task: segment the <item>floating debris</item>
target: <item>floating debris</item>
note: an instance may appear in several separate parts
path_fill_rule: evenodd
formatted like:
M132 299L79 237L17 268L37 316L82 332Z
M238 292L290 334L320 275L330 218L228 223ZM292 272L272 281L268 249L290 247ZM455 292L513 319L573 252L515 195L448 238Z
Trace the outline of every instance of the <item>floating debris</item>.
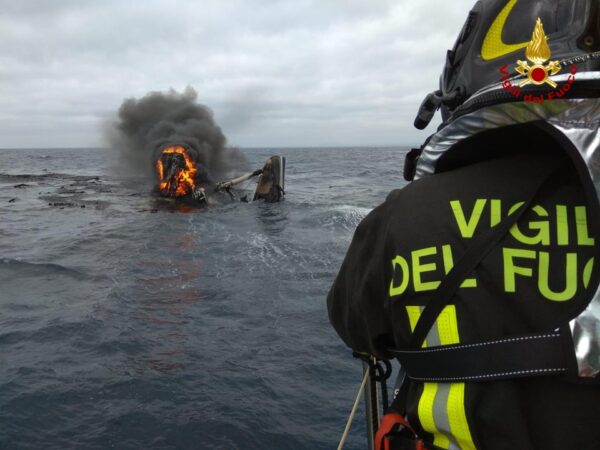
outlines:
M63 208L66 207L74 207L78 206L77 204L69 202L51 202L47 204L50 206Z

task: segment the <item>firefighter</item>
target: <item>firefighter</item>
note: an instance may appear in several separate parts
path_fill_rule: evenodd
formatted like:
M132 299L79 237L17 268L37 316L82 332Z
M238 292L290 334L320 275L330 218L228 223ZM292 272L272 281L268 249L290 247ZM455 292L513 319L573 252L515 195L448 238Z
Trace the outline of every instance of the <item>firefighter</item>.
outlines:
M597 88L600 60L594 51L600 40L600 2L588 0L523 1L487 0L477 2L448 57L439 88L424 101L415 124L423 128L437 109L442 108L443 125L417 152L411 152L405 171L415 181L393 192L360 223L327 299L329 318L340 337L355 352L401 361L402 384L376 438L377 448L490 450L511 449L600 449L599 319L600 303L600 209L596 187L600 185L600 144L597 139L600 103L590 92ZM532 62L534 44L547 43L558 66L549 60ZM504 88L501 71L512 64L512 82L522 84L520 96ZM576 81L554 69L578 64ZM571 81L571 88L559 99L547 96ZM533 103L524 99L529 95L546 101ZM529 71L541 67L546 72L530 75Z

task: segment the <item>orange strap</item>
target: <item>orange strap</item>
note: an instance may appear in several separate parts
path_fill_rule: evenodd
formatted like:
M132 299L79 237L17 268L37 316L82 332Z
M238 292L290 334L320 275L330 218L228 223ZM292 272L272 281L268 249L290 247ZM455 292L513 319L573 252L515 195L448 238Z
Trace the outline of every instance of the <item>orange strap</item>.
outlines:
M390 450L390 442L388 435L396 425L399 425L410 432L415 445L414 450L426 450L422 441L418 437L407 421L402 415L395 413L387 413L383 417L375 437L375 450Z

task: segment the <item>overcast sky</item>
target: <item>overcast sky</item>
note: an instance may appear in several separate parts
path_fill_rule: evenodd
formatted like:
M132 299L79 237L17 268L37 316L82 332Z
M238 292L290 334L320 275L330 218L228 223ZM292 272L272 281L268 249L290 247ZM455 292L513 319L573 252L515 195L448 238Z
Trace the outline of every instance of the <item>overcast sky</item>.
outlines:
M212 109L230 144L245 147L369 145L400 145L420 143L433 128L420 132L411 127L416 111L425 94L436 88L447 50L452 46L474 0L260 0L134 1L114 0L94 1L72 0L0 0L0 148L106 146L101 129L127 97L141 97L150 91L183 90L188 84L197 90L199 101Z

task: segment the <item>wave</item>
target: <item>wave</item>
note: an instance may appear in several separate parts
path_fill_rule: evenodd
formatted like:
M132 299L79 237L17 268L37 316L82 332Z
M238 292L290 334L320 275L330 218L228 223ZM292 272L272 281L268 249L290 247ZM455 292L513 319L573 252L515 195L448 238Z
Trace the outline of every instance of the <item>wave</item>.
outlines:
M0 258L0 274L3 272L17 272L21 276L38 276L51 274L67 276L78 279L88 278L86 274L77 270L57 264L49 263L35 263L9 258Z
M317 226L322 229L336 229L341 228L347 231L353 231L358 225L373 209L352 205L339 205L318 210L301 220L308 226Z

